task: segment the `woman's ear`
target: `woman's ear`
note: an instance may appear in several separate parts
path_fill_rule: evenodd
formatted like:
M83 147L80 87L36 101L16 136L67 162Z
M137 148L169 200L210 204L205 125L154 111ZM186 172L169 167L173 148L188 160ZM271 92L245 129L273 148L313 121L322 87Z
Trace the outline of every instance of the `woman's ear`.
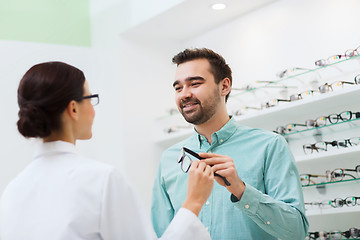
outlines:
M230 79L228 78L223 78L225 79L221 80L220 85L221 83L221 94L222 96L226 96L230 91L231 90L231 86Z
M78 105L76 101L72 100L68 105L66 109L66 111L70 118L76 120L79 118L79 112Z

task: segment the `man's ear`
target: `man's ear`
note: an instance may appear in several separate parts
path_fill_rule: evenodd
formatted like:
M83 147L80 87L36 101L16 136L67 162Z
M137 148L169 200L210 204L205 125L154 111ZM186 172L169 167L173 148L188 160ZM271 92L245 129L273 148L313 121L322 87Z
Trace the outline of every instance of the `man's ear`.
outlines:
M78 119L79 112L78 105L76 101L72 100L68 105L66 109L66 111L70 118L76 120Z
M231 90L231 86L230 79L228 78L223 78L225 79L221 80L220 84L221 88L221 94L222 96L226 96L230 91Z

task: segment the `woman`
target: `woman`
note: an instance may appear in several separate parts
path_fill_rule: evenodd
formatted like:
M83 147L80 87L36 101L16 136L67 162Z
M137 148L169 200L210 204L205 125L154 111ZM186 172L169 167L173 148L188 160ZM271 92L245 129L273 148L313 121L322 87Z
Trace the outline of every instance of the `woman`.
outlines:
M139 199L123 177L111 166L83 157L76 153L75 144L78 139L84 140L92 138L92 125L95 114L93 106L99 103L99 98L97 94L91 94L85 76L79 69L61 62L49 62L36 65L29 69L23 77L18 89L19 119L17 123L19 132L26 138L42 138L42 143L37 151L34 160L6 187L1 200L0 239L22 240L79 239L156 239L150 220L145 215ZM194 162L189 173L188 194L182 208L178 213L162 237L164 239L206 239L211 237L196 216L211 192L213 184L213 174L209 166L202 162Z

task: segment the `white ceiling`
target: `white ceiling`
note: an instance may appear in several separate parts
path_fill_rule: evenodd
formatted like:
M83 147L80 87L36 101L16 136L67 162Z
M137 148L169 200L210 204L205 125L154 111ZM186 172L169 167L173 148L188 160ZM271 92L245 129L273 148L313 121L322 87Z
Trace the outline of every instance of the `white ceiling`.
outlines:
M184 0L184 1L149 19L128 29L120 34L141 38L149 38L166 40L181 41L189 39L219 26L249 12L257 9L277 0L197 0ZM227 5L226 9L217 11L210 8L211 4L221 2Z

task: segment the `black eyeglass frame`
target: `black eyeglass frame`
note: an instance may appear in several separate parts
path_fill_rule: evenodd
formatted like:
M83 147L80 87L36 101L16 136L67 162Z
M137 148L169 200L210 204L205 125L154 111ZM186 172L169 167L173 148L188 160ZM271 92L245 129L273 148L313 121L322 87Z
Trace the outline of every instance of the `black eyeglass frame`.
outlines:
M92 106L94 106L98 105L100 100L99 98L99 94L94 94L90 95L81 97L74 98L75 101L80 101L86 99L97 98L97 103Z
M181 151L182 151L182 156L178 159L178 163L182 163L180 164L182 165L184 161L183 161L186 155L184 154L187 153L191 155L200 160L204 159L206 159L200 156L196 153L189 149L185 147L183 147ZM226 178L216 173L214 173L214 176L218 176L218 177L222 178L226 186L230 186L231 185ZM190 164L186 171L185 171L182 166L181 168L186 174L189 170L191 165ZM191 158L190 160L192 161Z

